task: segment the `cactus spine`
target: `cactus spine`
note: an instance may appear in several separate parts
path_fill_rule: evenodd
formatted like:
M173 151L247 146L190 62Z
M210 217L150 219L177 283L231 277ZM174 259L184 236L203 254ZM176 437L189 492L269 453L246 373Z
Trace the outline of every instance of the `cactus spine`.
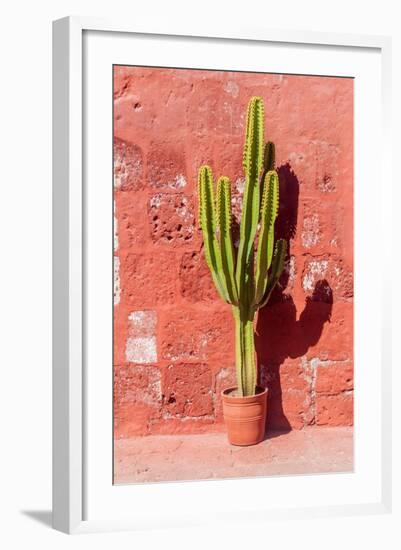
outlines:
M258 97L251 97L248 106L243 161L245 180L239 245L237 255L232 244L231 223L231 188L229 179L223 176L218 179L215 191L212 171L209 166L202 166L199 171L198 189L199 201L199 220L203 235L205 255L213 280L219 294L224 301L231 305L235 322L236 352L236 371L238 394L242 396L255 394L257 373L254 343L254 320L257 310L266 304L283 270L287 247L286 241L280 239L274 244L274 227L278 212L279 196L279 179L275 167L275 148L272 142L264 143L264 101Z

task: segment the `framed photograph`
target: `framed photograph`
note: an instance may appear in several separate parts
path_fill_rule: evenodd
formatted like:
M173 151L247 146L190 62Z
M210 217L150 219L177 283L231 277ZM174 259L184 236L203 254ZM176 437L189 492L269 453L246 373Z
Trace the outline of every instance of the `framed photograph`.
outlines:
M384 513L391 510L391 367L386 263L391 249L389 221L384 207L392 199L389 148L390 39L383 37L351 36L266 30L218 31L211 29L148 28L75 17L54 21L53 46L54 190L53 483L54 527L66 532L189 525L213 521L265 521L269 518ZM372 264L372 254L382 259Z

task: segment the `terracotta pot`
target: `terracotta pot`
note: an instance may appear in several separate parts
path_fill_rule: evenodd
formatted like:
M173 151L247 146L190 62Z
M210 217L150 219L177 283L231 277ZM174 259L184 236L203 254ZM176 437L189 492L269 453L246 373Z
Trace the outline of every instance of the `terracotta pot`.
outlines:
M235 395L236 388L228 388L222 392L223 408L223 413L226 425L229 442L234 445L245 446L255 445L263 440L265 435L266 416L267 406L267 389L256 387L256 395L240 397Z

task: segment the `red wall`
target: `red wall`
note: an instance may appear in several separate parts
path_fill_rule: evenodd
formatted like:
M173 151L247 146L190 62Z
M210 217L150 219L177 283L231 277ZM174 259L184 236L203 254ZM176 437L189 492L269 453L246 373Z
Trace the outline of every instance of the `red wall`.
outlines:
M216 295L202 252L202 239L197 223L197 172L201 163L212 165L215 176L228 175L233 185L233 210L238 217L243 176L241 164L246 106L251 95L260 95L266 103L266 138L275 142L281 197L277 233L290 241L290 253L286 271L269 305L260 311L256 326L256 342L261 383L269 385L269 428L300 428L312 424L335 426L353 424L353 83L351 79L130 67L114 68L114 185L115 208L114 405L116 438L153 433L195 432L222 429L222 414L219 392L234 382L234 343L231 310Z

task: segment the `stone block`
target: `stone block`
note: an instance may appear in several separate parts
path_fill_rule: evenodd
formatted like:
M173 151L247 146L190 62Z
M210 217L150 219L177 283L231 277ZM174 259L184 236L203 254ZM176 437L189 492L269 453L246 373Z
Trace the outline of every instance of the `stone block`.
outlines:
M203 249L200 251L185 252L182 256L180 266L180 284L181 294L187 301L195 303L202 302L207 302L221 300L214 285L210 271L205 259Z
M151 253L132 253L121 255L120 276L123 296L129 306L144 307L152 307L161 304L169 304L174 302L179 292L177 288L178 284L178 266L174 253L168 253L159 249Z
M196 231L193 199L181 193L158 193L151 197L148 204L148 215L151 235L153 242L171 247L193 244Z
M316 399L316 425L341 426L349 426L353 425L353 392L349 391L334 395L317 394Z
M160 346L162 358L168 361L180 362L195 361L208 361L213 359L218 366L218 361L224 360L224 364L234 362L234 321L230 311L222 305L222 309L196 309L187 307L183 308L171 308L168 313L164 313L159 333L161 339Z
M143 186L143 156L141 148L139 146L117 138L114 138L114 185L116 189L120 189L124 191L131 190L140 190Z
M163 414L168 418L172 416L185 417L191 417L208 416L213 415L212 380L212 376L210 368L206 364L198 363L183 363L168 365L164 372L162 389L163 393Z
M114 411L115 433L116 438L140 435L147 433L150 420L160 418L162 397L161 390L161 373L159 368L153 365L135 365L125 366L114 366Z
M181 189L187 185L185 153L184 144L169 140L161 142L152 142L147 155L147 180L150 188L165 190L168 189Z

